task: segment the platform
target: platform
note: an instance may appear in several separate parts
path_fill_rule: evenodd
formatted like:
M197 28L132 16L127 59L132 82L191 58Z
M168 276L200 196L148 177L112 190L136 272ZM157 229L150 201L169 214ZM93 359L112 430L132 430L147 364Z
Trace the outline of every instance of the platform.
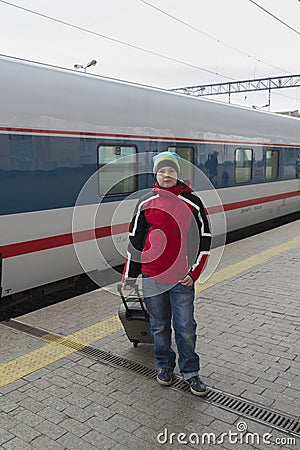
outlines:
M299 449L300 373L299 340L300 328L300 222L293 223L226 246L221 262L216 272L205 284L197 285L195 312L198 325L197 349L201 358L201 376L210 388L208 399L201 399L191 395L177 376L174 386L161 388L155 380L155 361L152 346L145 344L134 348L129 342L116 315L120 299L106 289L100 289L26 315L16 318L16 323L1 323L0 412L0 446L4 449L82 449L144 449L167 448L236 449Z

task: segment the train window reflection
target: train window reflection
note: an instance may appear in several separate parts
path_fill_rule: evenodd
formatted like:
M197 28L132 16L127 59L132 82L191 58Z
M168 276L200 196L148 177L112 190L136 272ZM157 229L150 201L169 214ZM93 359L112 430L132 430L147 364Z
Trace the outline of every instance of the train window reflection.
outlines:
M136 158L136 147L132 146L124 146L100 145L98 148L98 165L99 173L98 177L99 181L99 191L100 195L120 195L137 191Z
M194 149L195 148L191 147L170 146L167 150L171 152L175 152L176 153L180 156L181 160L181 169L180 178L189 184L191 183L193 186L193 173L194 153ZM186 164L185 161L189 161ZM190 163L192 164L187 164Z
M266 179L273 179L278 178L279 168L279 151L277 150L266 150L266 171L265 173Z
M235 182L237 183L241 183L250 182L252 178L252 168L253 154L253 150L251 149L236 149L235 154Z

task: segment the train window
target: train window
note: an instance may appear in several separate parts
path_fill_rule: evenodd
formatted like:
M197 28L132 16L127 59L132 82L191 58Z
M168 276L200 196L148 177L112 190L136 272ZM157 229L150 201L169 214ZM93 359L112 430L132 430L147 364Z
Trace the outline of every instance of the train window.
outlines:
M279 151L277 150L266 150L266 169L265 173L266 179L273 179L278 178L279 170Z
M113 195L128 194L137 190L136 158L136 147L132 146L124 146L100 145L98 148L98 159L99 179L99 191L100 195ZM113 162L115 164L108 164Z
M183 161L182 160L181 167L181 171L180 178L185 181L187 181L191 183L193 183L193 174L194 152L194 148L190 147L170 146L172 147L168 147L168 151L177 153ZM189 162L187 163L183 162L185 161Z
M252 177L252 168L253 154L253 150L251 149L236 149L235 154L235 182L238 183L243 183L251 181Z

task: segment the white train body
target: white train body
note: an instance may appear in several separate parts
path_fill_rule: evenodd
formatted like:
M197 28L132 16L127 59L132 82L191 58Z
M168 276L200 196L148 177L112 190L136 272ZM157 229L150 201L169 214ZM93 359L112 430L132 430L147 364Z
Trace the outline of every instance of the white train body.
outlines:
M115 152L117 159L123 151L133 161L138 161L138 155L171 149L186 154L197 170L205 172L215 186L225 211L228 232L298 211L300 207L300 172L298 179L297 163L300 153L300 121L296 119L195 98L148 87L8 58L0 58L0 197L0 253L2 257L2 296L20 292L88 271L102 270L111 265L121 264L124 260L122 254L111 243L116 239L120 248L125 248L128 222L135 202L128 199L128 206L111 228L116 208L131 192L150 187L149 178L136 178L128 192L124 188L103 200L100 214L95 213L102 196L92 195L93 201L78 201L82 187L103 165L104 159ZM87 252L93 241L89 233L93 227L96 231L96 241L105 258L101 260L92 256L83 263L78 258L78 248L84 247ZM219 205L210 204L207 211L212 215L220 214ZM77 203L80 219L74 230L74 207ZM95 223L81 218L97 215ZM74 245L74 233L81 240ZM211 171L213 159L215 163L215 172ZM146 172L151 171L150 158Z

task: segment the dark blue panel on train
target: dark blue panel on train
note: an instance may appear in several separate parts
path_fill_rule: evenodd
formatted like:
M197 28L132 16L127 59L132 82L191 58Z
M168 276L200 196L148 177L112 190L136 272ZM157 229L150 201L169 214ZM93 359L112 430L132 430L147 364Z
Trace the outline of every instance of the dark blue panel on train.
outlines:
M84 139L41 136L11 135L0 135L0 214L12 214L24 212L66 207L72 207L76 202L77 197L84 184L97 169L95 143Z

